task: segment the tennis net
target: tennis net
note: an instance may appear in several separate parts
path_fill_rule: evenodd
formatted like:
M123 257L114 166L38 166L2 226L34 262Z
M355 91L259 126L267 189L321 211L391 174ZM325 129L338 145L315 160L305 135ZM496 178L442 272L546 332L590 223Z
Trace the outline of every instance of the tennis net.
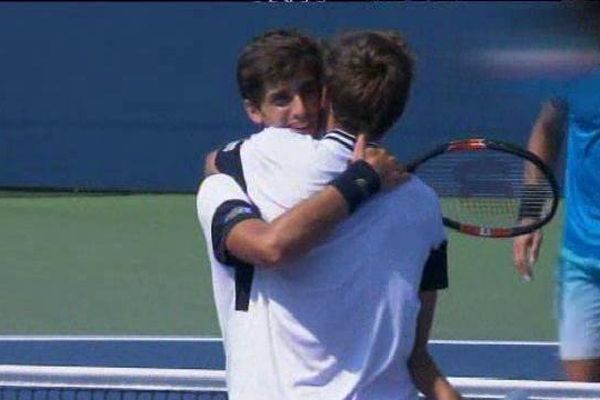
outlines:
M128 368L0 365L0 400L226 400L225 375L223 370ZM600 384L589 384L553 381L504 380L473 378L450 378L451 383L468 399L515 399L546 400L569 399L600 399Z
M42 366L1 365L0 370L0 400L226 400L227 396L225 388L224 371L214 370L129 368Z

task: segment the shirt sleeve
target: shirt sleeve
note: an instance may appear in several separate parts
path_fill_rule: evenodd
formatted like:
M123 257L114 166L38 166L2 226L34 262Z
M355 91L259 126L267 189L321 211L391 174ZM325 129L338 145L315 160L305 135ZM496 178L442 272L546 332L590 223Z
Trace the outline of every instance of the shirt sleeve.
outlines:
M424 267L420 288L421 291L432 291L444 289L448 288L448 273L447 250L447 241L445 241L438 247L432 249Z
M197 197L197 212L208 246L212 250L214 258L223 264L234 265L237 260L227 253L226 240L233 227L244 220L260 218L260 214L256 206L252 204L247 196L233 178L224 174L216 174L206 178L200 187Z
M441 207L439 198L435 194L435 206L432 218L432 225L433 229L432 238L432 247L424 267L420 287L420 291L434 291L448 288L449 284L448 273L448 258L447 254L448 242L447 237L443 223Z
M230 143L218 150L215 159L215 165L218 171L224 174L226 174L232 177L245 193L247 190L247 186L243 171L243 168L241 158L241 147L245 140L237 140Z

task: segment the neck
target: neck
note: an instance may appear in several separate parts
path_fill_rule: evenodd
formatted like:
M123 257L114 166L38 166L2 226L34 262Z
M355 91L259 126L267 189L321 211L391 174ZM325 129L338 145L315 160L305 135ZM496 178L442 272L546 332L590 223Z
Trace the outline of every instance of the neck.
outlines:
M355 133L347 129L337 121L330 111L330 113L327 118L326 129L328 132L337 129L341 130L355 137L357 136Z

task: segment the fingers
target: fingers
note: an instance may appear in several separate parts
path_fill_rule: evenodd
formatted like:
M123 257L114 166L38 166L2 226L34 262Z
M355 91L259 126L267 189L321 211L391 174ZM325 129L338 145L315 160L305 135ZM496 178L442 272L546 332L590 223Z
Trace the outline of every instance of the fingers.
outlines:
M543 234L539 230L532 233L520 236L514 239L513 244L513 258L516 269L524 281L528 282L533 279L533 267L539 257L539 253L543 239Z
M381 178L382 188L385 190L393 188L406 182L410 178L410 174L406 172L403 168L391 167L390 171L379 178Z
M542 231L537 231L532 234L532 242L530 250L529 258L529 262L531 268L532 267L538 259L541 245L543 240L543 235Z
M534 234L526 234L528 235L517 236L513 241L513 260L515 267L517 271L524 281L531 281L533 277L532 264L530 264L530 250L533 239L532 236Z
M370 162L374 169L376 169L380 177L382 189L386 190L392 188L406 181L409 177L404 168L396 159L396 158L384 149L367 149L366 157L368 162Z
M366 138L363 138L364 142L358 143L355 148L355 157L362 154L363 159L377 172L381 181L381 187L385 190L395 187L405 182L409 179L410 175L406 172L406 168L387 150L381 147L366 147Z
M364 160L366 156L366 146L367 142L366 135L364 134L359 134L356 141L353 154L353 161L362 160Z
M406 170L390 152L384 148L376 146L368 146L366 136L361 134L357 138L353 154L353 161L363 160L369 164L376 172L379 175L382 189L386 190L399 185L407 181L410 177Z

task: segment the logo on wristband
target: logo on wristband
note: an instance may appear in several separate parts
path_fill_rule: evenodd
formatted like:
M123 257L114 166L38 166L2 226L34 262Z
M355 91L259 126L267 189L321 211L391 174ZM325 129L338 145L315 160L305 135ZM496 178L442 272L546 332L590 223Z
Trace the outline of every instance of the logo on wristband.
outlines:
M243 206L239 206L230 210L228 214L225 217L225 223L229 222L230 221L240 215L244 214L248 215L252 215L254 213L253 212L252 208Z
M370 194L369 186L367 180L363 178L357 178L354 182L359 189L363 198L368 197Z

